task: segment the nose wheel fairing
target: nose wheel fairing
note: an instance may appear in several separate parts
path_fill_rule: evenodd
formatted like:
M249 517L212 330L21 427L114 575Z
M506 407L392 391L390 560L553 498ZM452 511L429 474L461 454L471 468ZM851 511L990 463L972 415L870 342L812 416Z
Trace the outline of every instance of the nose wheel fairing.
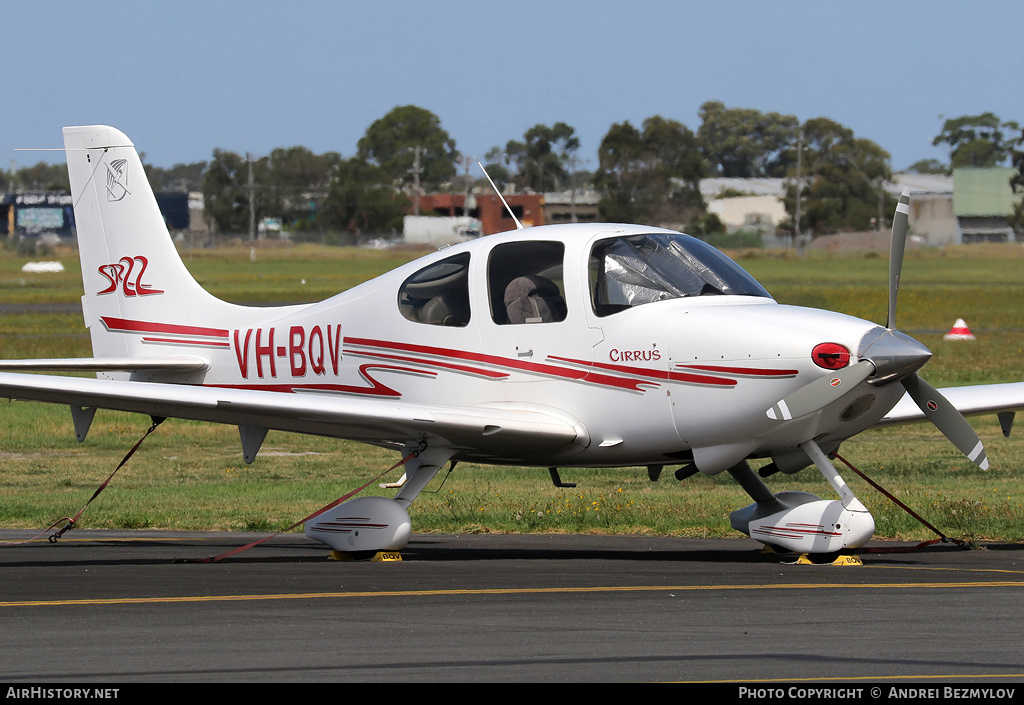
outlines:
M761 542L800 553L825 553L861 547L871 539L875 526L873 518L864 505L858 500L815 441L808 441L800 447L814 463L839 496L840 500L825 500L811 494L802 492L786 492L774 494L744 461L730 469L730 473L756 502L730 514L730 520L732 527Z
M875 522L868 511L849 511L837 500L825 500L808 493L798 492L786 492L775 495L775 500L785 508L763 516L764 507L758 502L730 514L730 522L733 528L763 543L799 553L826 553L860 547L866 544L874 534Z

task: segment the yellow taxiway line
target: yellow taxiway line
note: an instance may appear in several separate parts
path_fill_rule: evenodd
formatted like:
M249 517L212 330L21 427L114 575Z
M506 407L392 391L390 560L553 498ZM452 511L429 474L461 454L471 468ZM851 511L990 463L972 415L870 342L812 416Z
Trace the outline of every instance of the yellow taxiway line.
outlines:
M94 598L55 600L0 601L0 608L51 606L111 605L288 600L307 600L363 598L456 596L568 594L642 592L681 592L747 590L857 589L901 590L912 589L956 589L971 588L1024 587L1024 581L972 581L967 582L831 583L782 583L776 584L740 585L616 586L583 587L452 589L391 591L324 592L158 597L116 598Z

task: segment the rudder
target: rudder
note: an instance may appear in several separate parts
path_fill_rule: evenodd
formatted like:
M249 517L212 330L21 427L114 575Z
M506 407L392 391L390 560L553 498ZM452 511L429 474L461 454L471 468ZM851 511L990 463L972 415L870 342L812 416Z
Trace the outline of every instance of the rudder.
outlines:
M142 335L125 333L133 329L174 329L228 327L238 307L213 297L197 283L182 262L174 246L133 143L122 132L107 126L64 127L63 133L73 201L84 289L83 313L91 334L94 357L146 356L165 352L147 345Z

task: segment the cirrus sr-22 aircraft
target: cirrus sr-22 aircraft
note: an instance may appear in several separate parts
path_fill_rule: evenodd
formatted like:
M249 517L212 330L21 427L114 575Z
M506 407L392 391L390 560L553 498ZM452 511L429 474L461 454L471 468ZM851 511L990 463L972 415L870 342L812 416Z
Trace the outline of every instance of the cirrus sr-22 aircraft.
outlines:
M895 329L896 296L908 224L908 194L900 198L893 229L888 322L885 327L840 313L778 304L761 285L726 256L700 240L672 231L638 225L571 224L521 229L444 248L319 303L263 308L218 301L192 278L173 246L135 147L123 133L106 125L63 129L82 267L84 320L90 334L94 358L0 362L0 396L70 405L80 441L98 408L237 425L245 461L253 462L269 429L350 439L397 450L405 457L406 480L394 496L351 499L306 521L305 534L345 552L399 550L412 534L407 508L441 467L456 461L549 468L572 467L647 467L653 478L665 466L681 466L676 475L730 473L754 501L731 514L732 527L764 543L798 552L831 552L863 546L874 533L874 519L843 481L829 459L843 441L873 426L930 419L975 465L988 468L983 445L962 414L1024 409L1024 383L955 388L939 393L916 374L931 356L927 348ZM773 493L747 462L770 457L769 471L792 473L815 465L836 490L839 500L799 492ZM69 370L95 370L97 379L37 373Z

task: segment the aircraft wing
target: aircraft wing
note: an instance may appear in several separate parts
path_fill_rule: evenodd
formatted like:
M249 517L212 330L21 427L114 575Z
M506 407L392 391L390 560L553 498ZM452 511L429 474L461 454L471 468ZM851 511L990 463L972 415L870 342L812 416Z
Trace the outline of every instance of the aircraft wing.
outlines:
M939 390L964 416L1024 410L1024 382L1014 383L969 386L946 388ZM894 408L875 425L886 426L917 422L926 420L925 415L908 395L904 395Z
M166 417L190 419L235 425L304 433L355 440L395 448L426 438L456 450L471 450L463 457L485 460L492 455L508 460L529 460L529 456L555 452L575 444L581 451L590 441L581 423L539 410L495 407L454 407L431 404L413 404L395 400L359 399L341 395L278 392L257 390L0 372L0 398L68 404L76 407L110 409Z

